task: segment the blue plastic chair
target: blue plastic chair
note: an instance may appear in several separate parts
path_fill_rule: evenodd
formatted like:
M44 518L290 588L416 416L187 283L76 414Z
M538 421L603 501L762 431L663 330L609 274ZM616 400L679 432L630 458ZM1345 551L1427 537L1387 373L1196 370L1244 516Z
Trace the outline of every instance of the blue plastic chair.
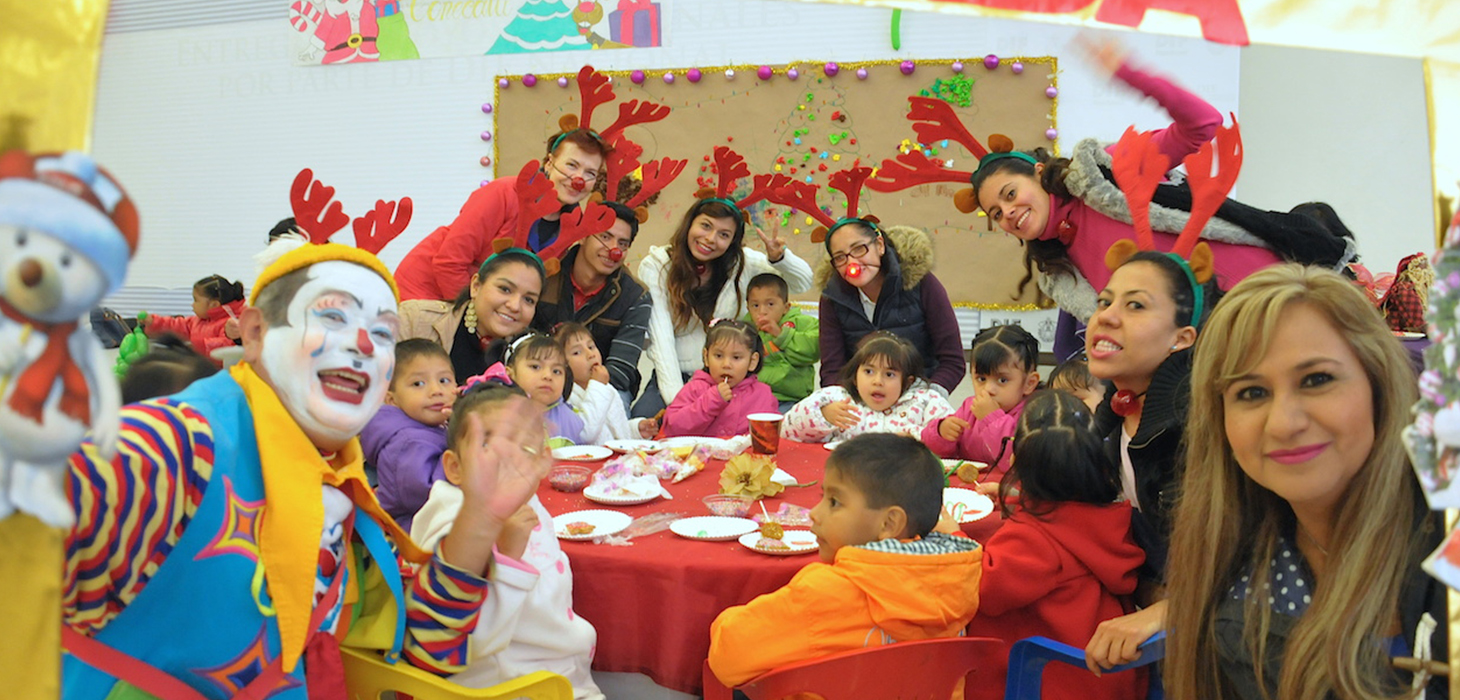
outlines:
M1040 700L1043 671L1048 662L1057 661L1082 668L1086 666L1084 650L1043 637L1036 636L1020 640L1013 645L1010 651L1006 685L1005 700ZM1151 664L1163 658L1166 635L1163 630L1140 645L1141 656L1134 662L1117 666L1106 673L1118 672ZM1158 675L1153 673L1147 696L1148 700L1158 700L1163 697Z

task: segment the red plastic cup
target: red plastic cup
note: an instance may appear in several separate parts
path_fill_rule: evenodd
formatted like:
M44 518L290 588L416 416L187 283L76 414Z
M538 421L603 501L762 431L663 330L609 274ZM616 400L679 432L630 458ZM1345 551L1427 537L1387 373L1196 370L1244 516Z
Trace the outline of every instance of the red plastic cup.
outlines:
M773 455L778 452L780 427L783 419L782 413L753 413L748 416L751 439L751 451L755 453Z

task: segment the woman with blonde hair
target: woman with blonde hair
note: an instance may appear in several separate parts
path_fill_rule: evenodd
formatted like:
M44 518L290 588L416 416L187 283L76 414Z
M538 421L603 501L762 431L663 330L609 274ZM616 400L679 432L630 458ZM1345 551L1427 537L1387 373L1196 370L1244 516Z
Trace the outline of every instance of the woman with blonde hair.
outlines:
M1408 675L1394 672L1390 657L1411 657L1417 644L1432 643L1432 658L1446 659L1444 630L1432 640L1416 629L1425 611L1444 622L1444 587L1419 570L1420 560L1439 543L1440 527L1426 506L1400 437L1416 397L1416 380L1399 343L1360 292L1333 272L1288 263L1257 272L1235 286L1213 313L1196 346L1187 427L1187 465L1176 512L1168 573L1166 692L1171 698L1414 698ZM1428 697L1449 697L1445 679L1430 679Z

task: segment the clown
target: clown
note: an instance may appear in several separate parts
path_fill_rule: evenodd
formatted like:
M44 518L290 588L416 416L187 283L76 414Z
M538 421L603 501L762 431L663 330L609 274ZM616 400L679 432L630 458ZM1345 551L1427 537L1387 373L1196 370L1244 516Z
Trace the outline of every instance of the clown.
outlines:
M30 513L51 526L70 526L72 513L64 492L65 459L91 430L106 451L113 449L119 392L115 379L107 369L98 340L78 321L105 296L120 287L137 240L138 226L135 208L116 182L84 154L73 152L32 157L16 150L0 158L0 520L17 510Z
M71 458L78 523L68 542L64 608L65 697L103 698L132 686L162 697L181 684L212 699L243 695L288 698L341 694L340 645L383 649L392 662L402 653L414 664L442 673L458 669L486 589L485 576L502 523L528 499L549 466L540 412L524 399L489 429L473 420L463 488L469 505L433 553L420 551L382 510L365 480L357 434L381 404L393 369L393 346L398 326L396 286L387 270L371 253L337 244L301 244L298 240L276 242L240 321L245 360L172 396L124 408L118 454L107 461L89 444ZM395 553L422 566L412 586L403 582ZM111 650L129 654L141 663L115 663ZM163 672L162 681L143 675L149 668Z

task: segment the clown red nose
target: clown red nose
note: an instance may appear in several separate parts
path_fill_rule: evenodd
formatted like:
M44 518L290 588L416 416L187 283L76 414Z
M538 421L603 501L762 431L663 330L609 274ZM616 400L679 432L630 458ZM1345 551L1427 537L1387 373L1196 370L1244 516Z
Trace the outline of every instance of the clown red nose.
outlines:
M583 191L586 187L586 181L581 177L576 177L571 178L570 183L572 188L577 191Z
M857 278L865 271L861 264L854 262L850 262L845 269L845 274L847 278Z
M613 248L608 251L608 256L611 262L618 263L622 261L625 254L623 248Z

